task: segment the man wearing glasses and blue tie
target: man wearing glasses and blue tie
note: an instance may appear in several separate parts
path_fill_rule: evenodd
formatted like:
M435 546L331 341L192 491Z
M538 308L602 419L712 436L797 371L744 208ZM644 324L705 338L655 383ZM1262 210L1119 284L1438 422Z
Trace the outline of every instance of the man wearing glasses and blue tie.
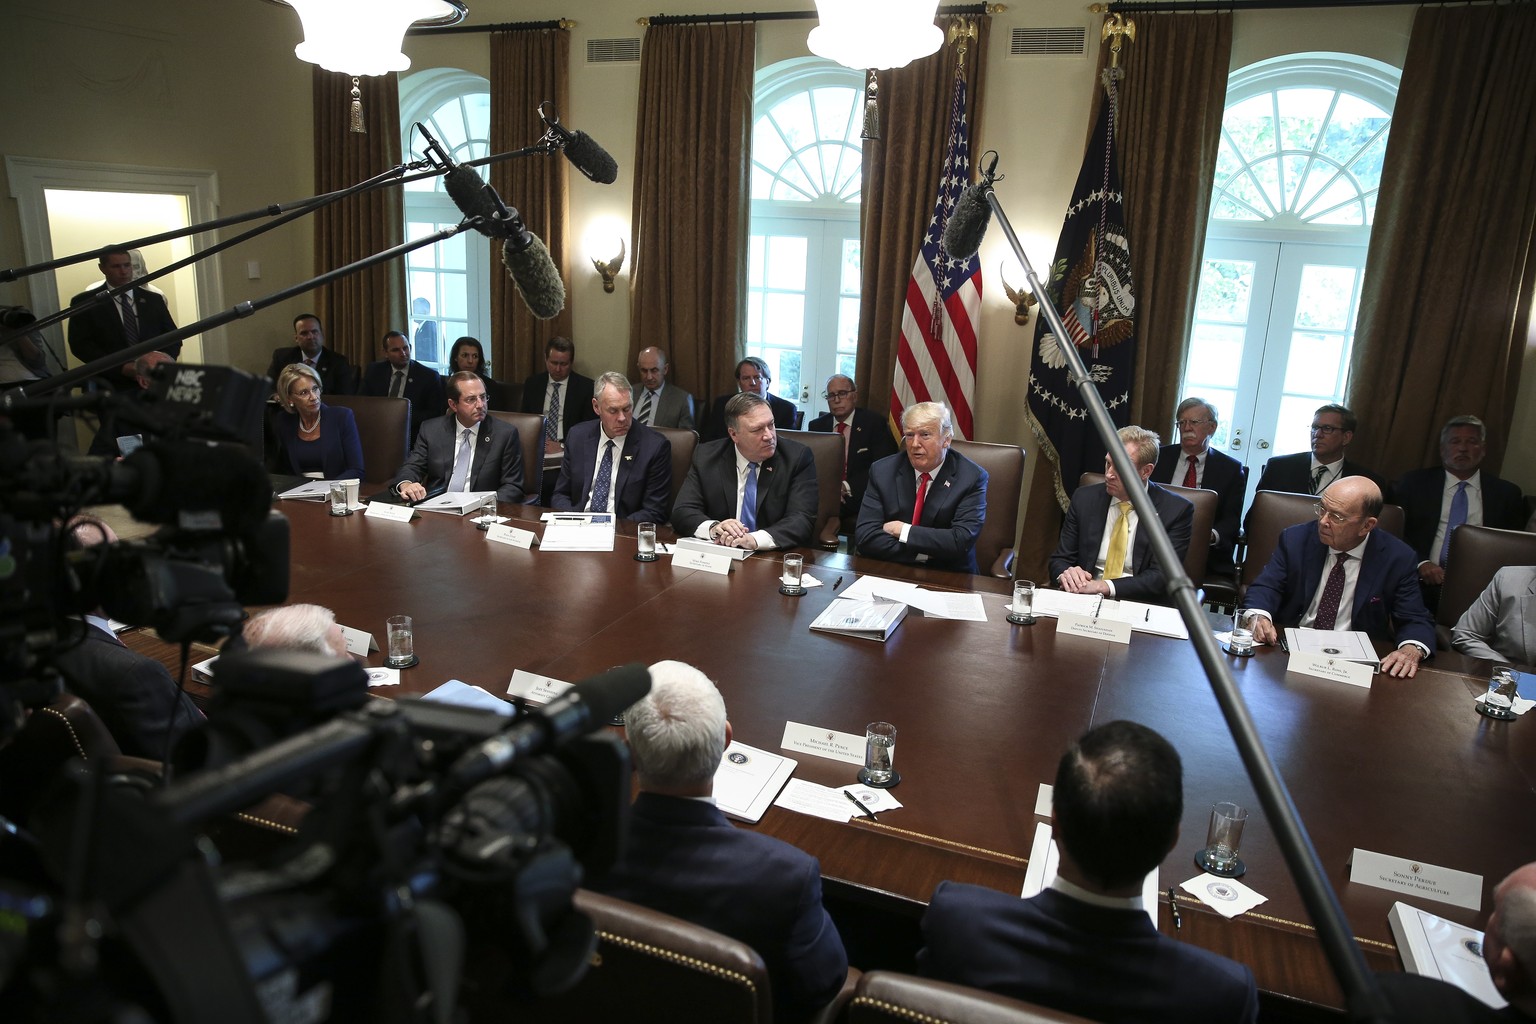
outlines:
M1263 643L1276 643L1283 627L1296 626L1327 630L1356 630L1378 635L1393 629L1396 648L1381 660L1381 669L1394 677L1413 678L1420 662L1432 655L1435 642L1434 624L1419 592L1416 554L1403 542L1376 527L1383 502L1380 488L1366 477L1350 476L1334 483L1318 498L1316 524L1300 523L1281 532L1274 554L1244 598L1251 613L1254 638Z
M422 501L432 492L496 491L498 502L538 504L537 492L525 495L519 432L512 424L488 415L484 382L476 372L464 371L453 374L446 383L448 413L422 423L414 448L389 487L402 500L412 503Z

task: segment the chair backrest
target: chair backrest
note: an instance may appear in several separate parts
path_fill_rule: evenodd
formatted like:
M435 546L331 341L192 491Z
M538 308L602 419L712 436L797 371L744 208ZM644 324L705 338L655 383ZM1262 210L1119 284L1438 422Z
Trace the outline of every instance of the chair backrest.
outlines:
M570 991L526 1005L504 1007L504 1019L521 1022L622 1021L632 1024L683 1024L728 1021L746 1024L771 1024L772 1000L766 967L760 955L749 946L717 932L635 904L579 889L573 898L576 909L591 918L598 932L597 949L583 978Z
M799 431L803 430L805 417L805 411L797 409L794 416L794 430Z
M844 1014L846 1024L909 1024L913 1021L960 1022L967 1024L1089 1024L1084 1018L968 987L886 971L872 971L863 975Z
M0 751L0 814L23 821L27 818L31 808L58 776L64 764L75 757L90 761L119 757L120 748L100 718L85 701L69 693L63 693L51 703L32 712L23 726Z
M486 384L486 390L488 401L488 408L493 411L515 411L520 407L523 387L523 382L502 381L492 380Z
M1208 539L1212 530L1220 497L1215 491L1201 488L1187 488L1179 485L1159 484L1163 488L1191 502L1194 507L1191 528L1191 541L1183 560L1185 573L1197 588L1201 586L1205 576L1210 547ZM1079 486L1103 483L1106 477L1101 473L1088 472L1080 475Z
M845 441L841 435L822 432L780 430L777 435L794 440L810 448L816 468L818 487L818 514L812 544L827 550L837 550L840 524L841 490L846 452Z
M672 477L668 499L667 511L669 515L687 475L695 449L699 443L699 434L691 429L661 427L652 427L671 443L671 467Z
M513 425L518 431L523 464L524 480L523 489L526 495L538 496L541 492L544 468L544 419L536 414L491 409L490 415Z
M980 574L1003 577L1010 575L1003 563L1015 546L1018 532L1018 512L1026 455L1021 446L989 443L957 439L952 442L953 450L973 461L988 473L987 514L976 542L976 558Z
M1257 492L1246 521L1245 546L1240 581L1243 590L1254 581L1273 555L1280 533L1287 527L1315 520L1314 506L1319 502L1317 496L1289 492L1261 490ZM1398 538L1402 536L1405 519L1401 505L1384 504L1378 519L1378 527Z
M324 399L327 404L351 409L356 420L364 463L363 480L369 484L382 484L393 478L405 461L408 451L408 433L410 405L408 399L373 396L327 394Z
M1464 525L1453 532L1436 615L1437 624L1453 628L1461 616L1487 587L1497 570L1508 565L1536 565L1536 534L1518 530L1499 529L1475 525Z

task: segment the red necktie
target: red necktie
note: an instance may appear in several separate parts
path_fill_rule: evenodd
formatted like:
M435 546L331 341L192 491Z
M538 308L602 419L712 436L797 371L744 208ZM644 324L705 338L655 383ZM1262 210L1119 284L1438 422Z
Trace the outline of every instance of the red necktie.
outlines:
M1313 624L1314 628L1322 630L1334 630L1345 582L1344 565L1349 556L1347 552L1337 552L1335 564L1329 575L1324 587L1317 614Z
M912 525L919 525L922 513L926 494L930 480L930 473L925 473L921 475L917 489L912 520Z
M1188 468L1182 485L1187 488L1198 488L1197 475L1197 456L1191 455L1188 458Z
M838 422L835 426L836 431L840 437L844 440L845 446L845 457L843 477L846 481L847 472L848 450L847 425L845 422Z

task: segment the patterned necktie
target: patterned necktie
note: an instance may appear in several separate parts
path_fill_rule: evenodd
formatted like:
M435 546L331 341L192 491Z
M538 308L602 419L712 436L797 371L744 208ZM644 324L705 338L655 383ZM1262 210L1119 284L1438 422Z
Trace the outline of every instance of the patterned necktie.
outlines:
M639 420L649 426L654 425L653 420L653 416L655 408L655 400L656 392L648 388L639 415Z
M404 380L404 370L396 369L393 373L392 383L389 392L389 397L397 398L401 396Z
M749 463L748 473L742 497L740 520L747 530L752 531L757 529L756 510L758 495L758 463Z
M1189 488L1198 488L1197 471L1197 456L1191 455L1188 458L1188 466L1182 486Z
M560 401L560 382L554 382L553 390L545 420L545 429L546 437L551 441L559 441Z
M923 473L919 479L913 509L912 525L920 525L926 495L931 478L931 473Z
M1321 483L1328 471L1327 467L1319 465L1314 472L1311 484L1311 493L1314 495L1321 493Z
M448 486L448 491L457 493L466 491L472 454L472 440L473 432L467 428L461 428L460 435L460 442L454 465L453 473Z
M589 504L589 512L607 512L610 498L614 447L614 442L610 440L606 442L603 456L597 472Z
M845 456L843 474L843 479L846 480L847 476L848 454L848 430L846 422L838 422L835 427L836 431L844 441L845 449Z
M128 294L124 293L118 297L122 314L122 322L126 341L131 344L140 340L139 327L135 312L129 298Z
M1122 500L1117 503L1119 514L1112 529L1110 543L1107 551L1103 578L1107 580L1119 579L1125 575L1124 567L1129 545L1129 519L1132 506L1130 502Z
M1347 552L1337 552L1336 561L1326 581L1313 627L1320 630L1333 630L1335 626L1345 583L1345 573L1344 566L1349 557Z
M1457 484L1456 491L1452 498L1447 525L1438 560L1439 565L1443 568L1447 563L1452 534L1459 527L1466 524L1468 514L1467 481L1462 481Z

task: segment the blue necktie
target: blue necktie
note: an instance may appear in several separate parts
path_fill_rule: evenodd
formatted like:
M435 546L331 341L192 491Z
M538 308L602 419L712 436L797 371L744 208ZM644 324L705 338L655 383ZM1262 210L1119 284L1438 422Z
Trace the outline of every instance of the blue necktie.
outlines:
M1447 563L1452 534L1459 527L1466 524L1468 513L1467 482L1463 481L1458 483L1451 502L1446 530L1438 560L1442 569Z
M758 467L757 463L750 463L747 478L743 492L740 519L744 526L750 531L756 530L757 479Z
M589 512L604 512L608 511L612 472L614 441L608 440L605 446L603 457L598 469L589 505Z

